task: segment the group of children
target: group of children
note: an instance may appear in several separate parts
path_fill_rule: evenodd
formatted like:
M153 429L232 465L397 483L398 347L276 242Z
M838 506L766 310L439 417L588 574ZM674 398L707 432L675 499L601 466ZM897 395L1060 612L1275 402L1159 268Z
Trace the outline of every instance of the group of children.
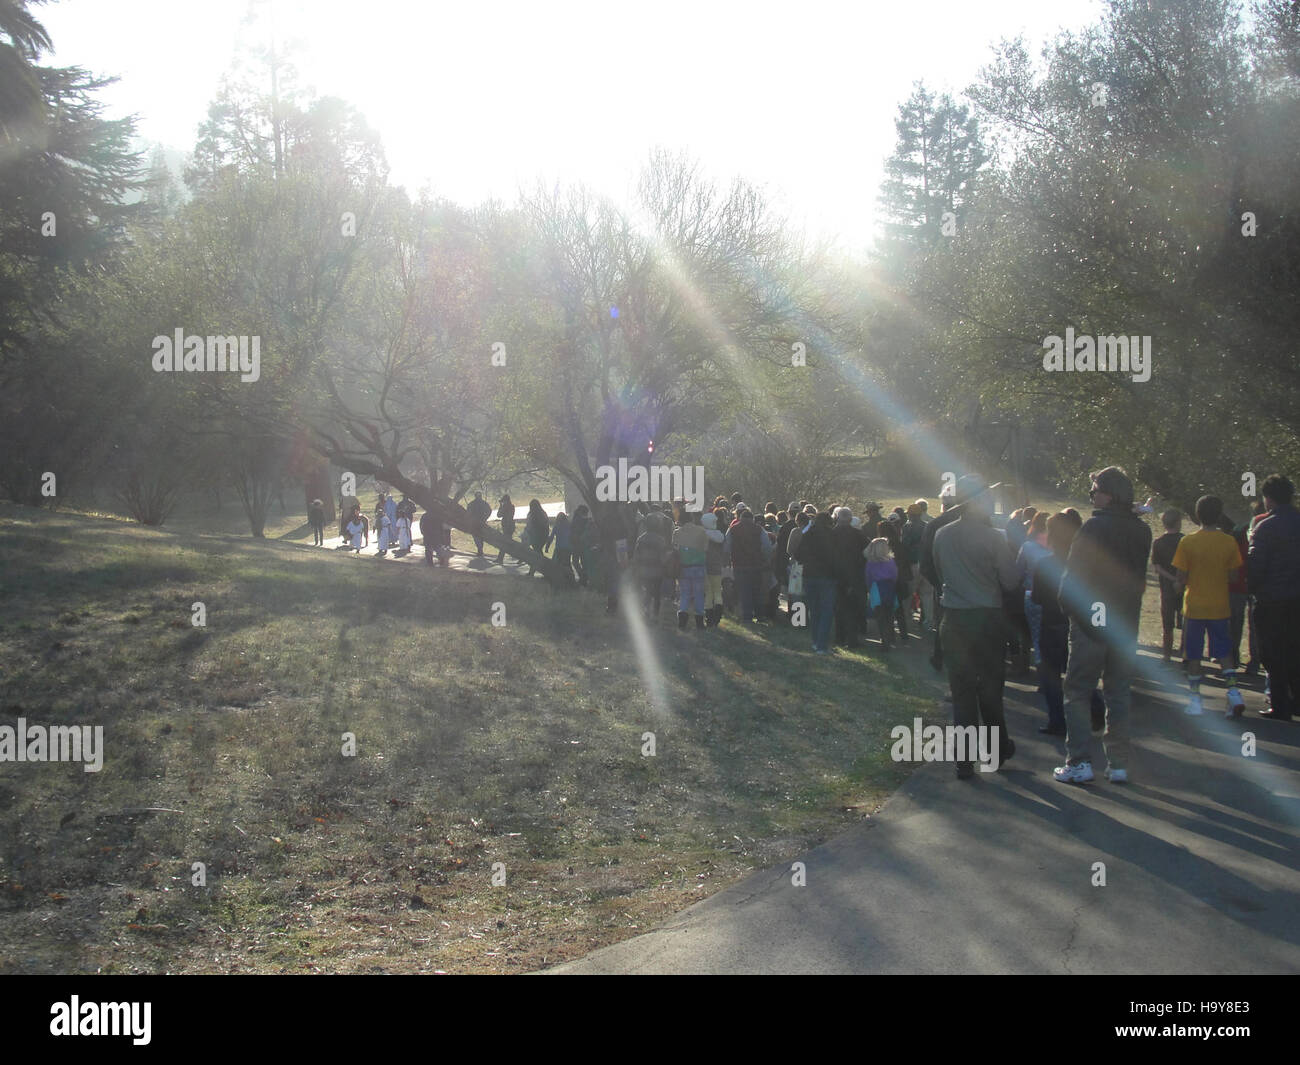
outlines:
M412 530L416 509L416 504L404 495L399 502L391 494L380 491L373 519L368 518L362 511L359 503L354 504L343 531L349 547L356 553L368 545L371 528L375 529L378 539L378 554L383 558L390 549L402 554L409 553L413 545Z

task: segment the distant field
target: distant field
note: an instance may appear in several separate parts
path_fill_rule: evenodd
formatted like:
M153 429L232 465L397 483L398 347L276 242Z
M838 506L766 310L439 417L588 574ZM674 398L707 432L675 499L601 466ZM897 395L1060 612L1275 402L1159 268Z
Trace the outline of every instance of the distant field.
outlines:
M126 522L0 505L0 722L103 724L107 757L99 774L68 764L0 764L0 970L11 972L524 971L630 936L764 864L789 857L876 808L906 775L889 757L888 727L915 714L939 719L933 694L899 664L856 653L815 660L802 630L676 632L670 607L650 635L665 705L654 709L626 625L609 621L596 594L550 592L541 581L451 573L320 551L298 543L145 529ZM506 603L507 626L490 625L492 603ZM193 862L206 863L207 887L191 886ZM191 605L205 603L207 627L191 627ZM656 733L656 757L641 756L644 732ZM345 732L356 734L357 757L340 753ZM496 862L504 863L505 886L491 886ZM267 536L294 534L289 516Z

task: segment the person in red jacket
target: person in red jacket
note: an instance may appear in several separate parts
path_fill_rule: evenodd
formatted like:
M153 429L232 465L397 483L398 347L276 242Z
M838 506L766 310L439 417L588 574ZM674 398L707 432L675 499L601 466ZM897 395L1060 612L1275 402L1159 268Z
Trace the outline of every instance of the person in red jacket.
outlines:
M739 621L749 624L757 620L756 613L761 601L760 576L764 568L761 538L762 534L749 508L741 510L727 533L739 603Z

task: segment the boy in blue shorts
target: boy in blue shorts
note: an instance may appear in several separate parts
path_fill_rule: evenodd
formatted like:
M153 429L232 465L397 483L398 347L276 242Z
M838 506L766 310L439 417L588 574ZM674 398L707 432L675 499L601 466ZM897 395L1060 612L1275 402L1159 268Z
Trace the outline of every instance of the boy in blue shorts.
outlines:
M1196 502L1195 517L1201 528L1178 542L1172 562L1179 577L1185 584L1183 611L1185 627L1186 665L1190 694L1186 714L1199 715L1204 711L1199 689L1202 676L1201 661L1208 640L1208 658L1217 660L1222 676L1228 685L1226 717L1237 718L1244 712L1244 701L1235 683L1237 669L1231 650L1230 628L1231 610L1229 586L1235 574L1244 564L1236 539L1216 528L1223 511L1221 499L1205 495Z

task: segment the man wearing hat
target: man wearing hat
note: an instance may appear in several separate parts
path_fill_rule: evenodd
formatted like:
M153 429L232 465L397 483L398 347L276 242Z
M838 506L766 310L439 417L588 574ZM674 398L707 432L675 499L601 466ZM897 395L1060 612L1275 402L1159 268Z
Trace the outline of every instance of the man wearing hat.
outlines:
M1019 587L1020 578L1004 535L992 527L989 489L979 477L964 476L955 483L955 510L959 515L938 529L933 539L932 556L943 613L940 631L944 662L953 699L954 724L960 728L981 725L997 729L1002 763L1014 754L1015 746L1007 734L1003 710L1006 635L1003 608L1003 594ZM973 765L968 760L957 765L957 777L964 779L973 775Z
M933 590L933 620L934 644L930 664L936 672L943 672L943 651L940 633L942 610L940 599L941 583L934 565L933 548L934 539L940 529L959 518L960 514L952 488L948 487L940 493L942 512L925 526L922 536L918 565L921 574Z
M1059 603L1069 620L1069 654L1065 688L1067 762L1053 771L1058 782L1083 783L1094 779L1091 756L1091 704L1098 681L1102 681L1107 711L1103 749L1108 761L1107 779L1115 783L1128 781L1129 745L1129 712L1132 680L1136 671L1138 625L1152 540L1151 528L1133 510L1133 485L1122 469L1110 466L1092 475L1090 496L1096 508L1072 543L1060 586Z

